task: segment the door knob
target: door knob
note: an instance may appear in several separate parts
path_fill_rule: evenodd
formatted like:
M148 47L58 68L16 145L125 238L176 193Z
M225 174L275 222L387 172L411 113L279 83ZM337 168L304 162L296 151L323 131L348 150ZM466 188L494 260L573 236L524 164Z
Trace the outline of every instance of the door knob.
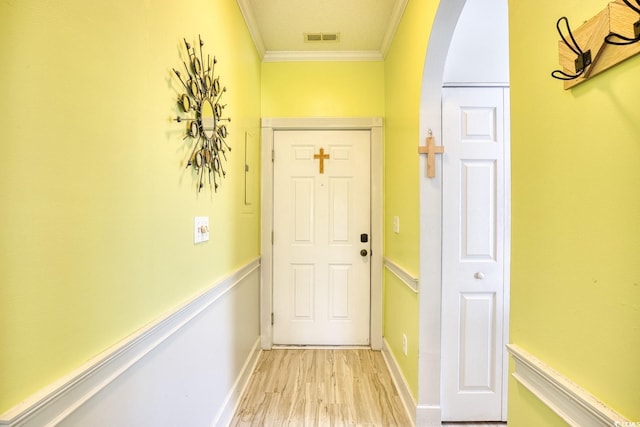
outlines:
M366 257L368 253L366 249L363 249L360 251L360 255L364 257L365 255Z
M480 272L476 272L474 275L474 278L480 280L484 279L485 277L484 273Z

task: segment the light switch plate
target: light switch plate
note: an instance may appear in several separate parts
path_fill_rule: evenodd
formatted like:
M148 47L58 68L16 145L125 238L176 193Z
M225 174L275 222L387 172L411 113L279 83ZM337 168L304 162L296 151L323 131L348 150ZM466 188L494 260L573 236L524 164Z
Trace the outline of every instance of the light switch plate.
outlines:
M394 216L393 219L393 228L395 233L399 233L400 231L399 216Z
M207 216L194 217L194 244L205 242L209 240L209 217Z

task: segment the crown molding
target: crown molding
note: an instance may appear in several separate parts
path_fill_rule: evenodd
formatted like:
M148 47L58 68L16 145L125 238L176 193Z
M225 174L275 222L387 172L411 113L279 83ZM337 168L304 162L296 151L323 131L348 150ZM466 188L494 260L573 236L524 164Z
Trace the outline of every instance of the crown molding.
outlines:
M360 61L383 61L384 58L381 52L377 51L267 51L263 58L263 62L307 62Z
M389 23L380 50L383 57L386 57L401 21L403 15L407 5L408 0L397 0L394 6Z
M249 32L258 53L263 62L293 62L316 61L383 61L392 43L409 0L397 0L392 11L390 19L380 50L366 51L267 51L251 5L250 0L237 0L239 8L243 16Z
M263 40L256 21L254 13L249 0L237 0L238 5L243 16L249 32L258 53L261 59L263 59L266 51Z

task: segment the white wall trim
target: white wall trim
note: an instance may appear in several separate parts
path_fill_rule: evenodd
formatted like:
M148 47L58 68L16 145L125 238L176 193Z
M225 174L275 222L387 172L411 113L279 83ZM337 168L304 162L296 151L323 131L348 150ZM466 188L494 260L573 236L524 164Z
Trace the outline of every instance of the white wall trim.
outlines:
M386 32L380 50L383 56L386 57L392 43L394 37L400 24L404 11L409 0L396 0L394 5Z
M509 88L511 83L505 82L480 82L476 83L472 82L446 82L441 86L444 88L471 88L476 87L483 88L490 87Z
M432 405L418 404L416 411L416 426L421 427L441 427L441 407L438 405Z
M0 416L0 426L35 425L55 425L69 416L121 376L164 342L173 336L186 325L242 282L249 275L260 268L260 259L257 258L218 282L202 293L173 311L167 313L158 319L92 359L71 373L35 394Z
M512 209L511 196L512 192L511 183L511 160L506 160L504 174L505 178L505 203L504 228L505 232L504 237L504 260L503 281L504 285L503 292L503 343L506 345L509 341L510 332L511 282L511 233ZM503 392L502 413L502 420L507 422L508 416L508 408L509 356L508 352L504 347L502 353L503 361L503 379L502 388ZM504 100L504 107L505 115L509 117L509 121L505 128L505 159L511 159L511 124L510 89L505 87L503 92Z
M259 359L261 353L260 344L260 337L258 337L237 379L227 397L224 403L216 415L211 426L214 427L224 425L228 425L231 421L240 403L240 400L250 382L251 375L254 371Z
M271 128L275 130L300 129L368 129L383 126L382 118L377 117L371 118L362 118L356 117L352 118L330 117L310 117L306 118L262 118L262 129Z
M416 402L411 393L405 378L402 373L396 359L391 351L386 339L383 339L382 355L385 362L390 373L395 386L396 386L406 412L412 422L413 427L416 425Z
M267 51L258 25L255 16L253 9L249 0L237 0L239 8L243 16L250 35L258 53L263 62L289 62L312 61L383 61L391 45L398 28L408 1L409 0L396 0L391 15L382 43L379 50L363 51Z
M273 228L273 167L272 156L274 140L274 131L289 129L307 130L318 129L341 129L345 130L358 129L371 130L371 286L370 345L373 350L380 350L382 346L382 317L383 235L383 141L382 118L350 118L315 117L311 118L262 118L261 216L261 303L260 326L263 349L271 349L273 344L271 320L272 306L272 281L273 273L272 264L273 260L271 235Z
M419 293L419 279L413 276L405 269L389 259L385 257L384 260L384 267L396 276L404 284L415 293Z
M258 26L255 17L254 13L249 0L237 0L238 5L243 16L249 32L258 53L261 59L263 59L265 55L266 51L262 37Z
M609 427L615 425L624 425L630 421L612 410L590 393L568 379L545 363L516 345L510 344L507 347L515 362L514 378L529 390L559 416L571 426L578 427Z
M268 51L264 53L263 62L334 62L338 61L351 62L357 62L361 61L368 62L378 62L384 60L382 53L378 51Z

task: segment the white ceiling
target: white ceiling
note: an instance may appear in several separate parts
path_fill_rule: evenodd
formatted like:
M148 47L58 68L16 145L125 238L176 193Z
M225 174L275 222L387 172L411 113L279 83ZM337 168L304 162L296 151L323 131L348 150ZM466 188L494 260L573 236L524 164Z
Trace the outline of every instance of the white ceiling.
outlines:
M255 44L264 61L301 60L382 60L385 56L406 6L407 0L237 0ZM336 42L305 42L304 33L339 33L340 40Z

